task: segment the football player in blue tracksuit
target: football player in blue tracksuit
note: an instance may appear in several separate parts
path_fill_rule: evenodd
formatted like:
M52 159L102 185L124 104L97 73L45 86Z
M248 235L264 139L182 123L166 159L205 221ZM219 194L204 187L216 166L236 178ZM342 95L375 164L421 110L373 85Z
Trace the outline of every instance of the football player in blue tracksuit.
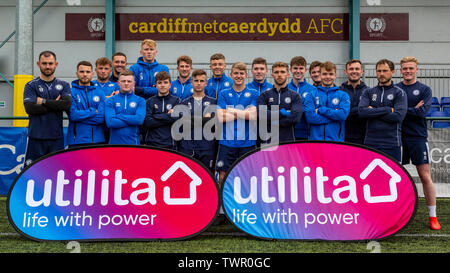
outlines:
M219 94L217 101L217 111L219 126L222 125L222 135L219 141L219 147L216 166L216 169L219 173L219 181L222 186L225 173L238 158L251 151L256 148L256 123L258 90L246 88L245 80L247 76L246 64L239 62L234 64L231 70L231 76L233 80L233 84L231 88L222 90Z
M345 137L345 122L350 110L350 99L347 93L334 86L334 81L336 77L336 66L331 62L326 62L321 65L321 85L318 86L317 89L307 94L305 100L304 107L304 111L307 121L310 125L310 133L309 140L317 140L344 141Z
M218 94L224 89L229 89L232 85L232 79L224 74L220 76L216 77L214 76L209 79L207 83L207 87L205 89L207 96L215 98L218 98Z
M103 91L105 98L109 98L109 97L118 93L119 93L120 89L119 84L118 86L117 82L113 82L109 81L105 83L99 82L98 79L97 80L93 80L92 82L96 87L102 91Z
M146 100L146 114L144 123L145 139L145 144L151 146L169 149L176 150L176 144L172 136L171 131L172 124L178 119L171 116L174 107L180 103L180 99L177 97L170 94L170 90L171 82L169 73L163 71L156 75L156 86L158 89L157 95Z
M258 103L259 113L261 113L261 106L267 106L267 115L259 118L260 122L265 117L267 121L268 132L271 131L272 138L274 133L278 133L278 141L281 142L295 141L295 137L294 126L300 121L302 114L302 101L300 95L287 87L287 80L289 76L289 68L287 63L277 62L272 65L272 76L274 80L274 87L260 94L257 101ZM270 119L273 111L279 111L278 132L273 132L270 128L274 121ZM260 129L261 138L264 143L269 143L269 136L264 136ZM276 105L276 109L272 108Z
M70 90L70 85L66 82L55 78L54 73L58 64L56 60L56 55L50 51L42 51L39 56L39 60L37 64L41 72L40 76L32 80L25 85L23 97L23 101L25 110L29 116L28 137L27 146L25 156L25 166L29 165L33 161L44 155L60 150L64 149L63 118L63 111L69 112L72 100Z
M110 79L110 75L112 71L112 61L105 57L101 57L96 60L95 65L95 70L97 77L97 79L92 81L96 86L104 92L104 96L107 98L119 92L120 88L117 83L118 82L112 82Z
M363 92L369 88L361 79L363 73L362 64L359 60L351 60L346 63L345 75L346 73L348 80L340 85L340 89L344 91L349 95L351 103L350 108L350 112L345 123L345 141L350 143L363 144L364 142L366 123L366 119L360 117L358 111L358 105Z
M142 124L145 118L146 110L146 105L145 100L141 97L133 94L134 82L134 76L132 72L128 70L123 70L119 76L118 82L120 87L120 92L117 94L105 100L105 121L108 128L110 128L110 135L109 144L125 144L140 145L139 128Z
M402 122L406 114L407 108L407 98L405 92L401 89L393 84L392 77L395 71L393 62L383 59L378 62L376 66L376 72L378 80L378 85L365 91L362 96L359 105L359 115L367 120L366 132L364 144L368 146L381 151L393 157L400 162L402 157L401 152L402 141L401 136L401 132Z
M72 105L68 114L69 120L67 135L67 144L71 147L97 143L105 143L104 130L104 106L105 96L102 90L97 87L91 80L93 76L92 66L90 62L82 61L77 66L77 70L76 74L79 80L73 80L71 89L72 99Z
M290 83L288 83L288 88L292 90L297 92L301 97L303 106L304 108L305 99L306 95L310 92L316 90L316 87L306 82L305 75L308 70L306 60L303 56L296 56L291 59L290 64L290 71L292 74L292 79ZM309 125L306 119L306 115L303 114L299 122L294 126L296 140L307 140L309 136Z
M172 81L170 91L171 94L180 98L181 101L189 97L193 94L193 87L192 87L190 74L192 70L192 60L189 56L183 55L177 58L177 65L178 77Z
M311 92L315 92L317 88L305 81L301 82L298 82L298 86L294 84L293 79L288 85L288 89L295 91L301 96L302 102L302 108L305 101L306 95ZM308 124L306 119L306 115L302 114L300 121L296 123L295 127L294 128L294 132L296 140L304 140L308 139L309 133L309 124Z
M180 103L189 107L191 127L189 131L190 135L190 139L182 138L179 144L179 151L200 161L211 170L213 170L213 164L215 152L215 142L214 135L210 138L204 134L203 129L205 124L216 117L215 116L216 105L217 99L206 96L204 92L207 82L207 73L203 70L195 70L192 75L192 82L194 90L194 94Z
M254 79L253 81L247 84L247 87L251 89L257 90L259 94L260 94L265 91L267 91L273 88L273 84L269 82L268 82L265 78L263 82L259 82Z
M134 73L135 79L135 94L140 96L144 98L148 98L157 94L155 76L158 72L163 71L170 72L167 66L158 63L155 58L157 53L156 46L156 42L149 39L145 39L141 44L141 48L140 53L142 56L138 58L137 63L132 65L129 70Z
M437 219L436 210L436 192L431 175L429 149L427 140L428 134L426 118L426 114L430 108L432 99L432 92L431 88L417 80L418 64L418 60L414 57L404 57L400 62L403 81L395 85L405 91L407 98L407 112L402 124L402 143L403 147L402 154L402 164L408 164L411 162L415 165L421 181L425 198L429 213L429 222L431 230L438 230L442 228Z
M254 59L252 63L251 72L253 76L253 81L247 84L248 88L257 90L259 94L260 94L265 91L269 90L273 88L273 84L267 81L266 77L268 72L267 63L267 62L264 58L260 57Z
M115 71L113 71L113 65L112 61L105 57L101 57L96 60L95 67L95 71L97 75L97 79L92 81L98 89L100 89L103 91L105 99L106 99L120 92L120 88L117 82L117 78L115 81L112 81L111 74L114 76L114 73L118 73ZM106 144L109 140L109 128L106 127L106 124L104 124L104 134ZM116 58L119 58L119 63L122 63L124 57L119 53L117 53ZM113 57L114 59L114 54Z
M180 98L180 100L183 100L192 96L193 92L193 88L191 82L191 78L189 78L184 82L182 84L179 78L175 79L177 80L172 81L171 85L171 89L170 91L171 95L175 96Z
M205 94L210 97L217 99L219 94L221 90L230 88L233 84L232 79L225 74L226 63L225 62L225 56L220 53L215 53L210 58L210 67L213 73L212 77L208 80L207 85L205 89Z

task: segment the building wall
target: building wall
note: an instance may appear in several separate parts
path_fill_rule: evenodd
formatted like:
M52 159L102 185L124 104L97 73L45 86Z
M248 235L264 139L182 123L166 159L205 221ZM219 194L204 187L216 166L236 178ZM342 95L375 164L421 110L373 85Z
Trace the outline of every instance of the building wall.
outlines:
M450 64L450 37L448 29L450 22L450 1L444 0L423 1L379 0L380 6L369 5L370 0L361 0L361 13L409 13L409 41L362 41L360 46L361 60L366 63L374 63L381 58L388 58L397 63L404 55L414 55L423 63L434 64ZM346 41L210 41L158 41L158 62L168 64L172 69L178 56L184 54L190 55L194 61L194 66L208 63L210 55L219 51L226 55L228 64L238 61L250 63L253 58L263 56L270 62L281 60L287 62L295 55L303 55L308 61L317 60L329 60L342 65L349 57L349 45ZM34 17L34 60L29 60L35 63L37 55L43 50L48 49L53 50L57 55L59 63L56 74L60 78L70 81L75 78L75 66L81 59L93 61L105 54L105 43L101 41L65 41L65 13L105 13L105 0L80 1L82 6L68 6L65 0L50 0ZM187 1L173 0L155 0L151 1L139 0L130 1L116 0L116 13L348 13L348 0L299 1L295 0L230 0L226 1L196 0ZM0 4L0 40L4 40L15 28L15 0L2 0ZM14 50L15 36L0 49L0 72L12 81L14 72ZM116 41L116 51L127 53L129 63L134 63L139 56L139 41ZM12 101L12 88L0 80L0 101ZM450 91L440 87L436 95L446 94L450 95ZM10 107L0 108L0 115L7 115ZM35 8L43 1L35 0L33 4ZM34 65L34 74L39 75L38 68ZM449 66L442 66L445 73ZM338 73L343 79L342 69Z

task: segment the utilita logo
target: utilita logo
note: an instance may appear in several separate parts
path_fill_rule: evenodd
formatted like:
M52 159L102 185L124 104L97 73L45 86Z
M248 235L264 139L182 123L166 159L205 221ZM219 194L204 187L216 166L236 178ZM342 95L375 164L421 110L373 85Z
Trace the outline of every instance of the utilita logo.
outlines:
M275 150L264 149L249 155L234 166L227 175L223 193L224 208L231 221L242 230L256 237L282 239L356 240L379 239L393 234L405 226L414 215L417 195L413 182L402 166L376 151L353 145L323 142L282 144Z
M8 210L11 222L18 231L30 238L40 240L103 240L126 239L130 240L157 239L180 239L194 236L206 228L214 218L218 209L218 193L215 181L210 173L202 166L194 161L174 152L131 146L98 146L89 148L70 150L55 154L36 162L23 171L16 180L8 196Z

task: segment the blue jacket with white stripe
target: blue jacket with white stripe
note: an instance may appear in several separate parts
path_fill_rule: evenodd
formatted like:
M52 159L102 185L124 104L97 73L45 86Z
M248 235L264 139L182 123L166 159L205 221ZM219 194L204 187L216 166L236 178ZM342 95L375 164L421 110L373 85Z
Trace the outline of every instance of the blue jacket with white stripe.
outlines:
M71 94L72 92L72 104L68 115L69 119L69 122L67 134L67 145L94 143L100 143L105 141L104 132L104 107L105 97L104 92L93 83L89 86L80 86L78 83L78 79L72 82Z
M316 90L313 90L306 95L304 112L306 116L307 121L310 125L310 133L309 140L315 140L345 141L345 122L350 110L350 99L347 93L335 86L329 87L318 86Z

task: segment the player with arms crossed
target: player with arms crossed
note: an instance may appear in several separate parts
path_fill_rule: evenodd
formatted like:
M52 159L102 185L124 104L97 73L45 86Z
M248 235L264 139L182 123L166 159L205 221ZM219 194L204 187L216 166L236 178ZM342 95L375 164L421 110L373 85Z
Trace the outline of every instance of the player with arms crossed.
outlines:
M201 161L202 163L212 171L214 170L213 165L215 150L215 141L214 137L209 138L204 132L204 128L209 121L215 117L216 99L206 96L205 91L204 90L207 84L207 73L203 70L194 70L192 74L192 84L194 91L193 95L182 101L181 104L185 105L189 108L191 121L190 124L190 139L181 139L179 147L180 147L179 151Z
M287 63L279 62L275 62L272 67L272 76L274 80L274 86L272 89L265 91L258 96L258 109L265 105L267 115L265 115L268 128L275 121L271 120L272 115L272 111L279 111L279 120L277 121L278 125L278 132L272 132L273 128L271 128L271 134L277 133L279 142L284 142L295 141L295 134L294 127L299 121L302 115L302 101L300 95L295 91L288 88L287 82L289 75L289 67ZM269 137L260 136L262 140L267 143ZM265 112L259 109L260 114ZM260 115L260 122L262 122Z
M320 69L321 84L314 90L308 93L305 98L304 111L307 121L310 126L310 131L309 140L317 140L344 141L345 135L345 122L350 110L350 99L346 92L339 89L334 83L337 76L336 71L336 67L334 63L328 61L321 64Z
M172 116L173 108L180 103L180 98L171 94L170 95L171 79L169 73L165 71L162 71L155 75L156 85L158 91L157 95L146 100L146 115L144 123L145 131L145 141L146 145L174 150L178 149L171 133L171 125L178 119L173 117Z
M135 94L144 98L148 98L157 94L157 91L155 77L157 73L161 71L165 71L169 73L169 69L166 65L160 64L156 61L157 49L157 45L155 41L150 39L145 39L141 44L140 54L141 54L136 63L130 67L130 71L132 71L135 77Z
M55 53L48 51L43 51L39 56L39 60L37 63L41 73L39 77L32 80L25 85L23 99L25 110L29 116L28 138L25 156L25 166L42 156L55 151L64 149L63 120L63 111L69 112L72 101L69 83L56 78L54 74L58 64Z
M406 92L408 105L407 112L402 124L402 143L403 147L402 156L402 164L409 164L411 162L415 165L421 181L425 198L429 211L430 228L433 230L439 230L441 227L436 216L436 191L431 176L429 157L429 151L427 139L428 135L427 124L425 117L431 105L432 97L432 93L431 88L417 80L418 64L418 60L414 57L405 57L400 61L401 66L400 70L403 78L402 82L395 84Z
M104 106L105 98L104 91L99 86L94 84L92 80L94 73L92 70L92 64L88 61L80 61L77 65L77 70L76 74L78 79L73 81L71 90L73 101L68 115L69 121L67 136L67 143L69 147L82 146L97 143L105 143L104 128Z
M216 169L219 173L219 181L221 186L226 172L237 159L246 153L254 149L256 144L256 126L252 126L251 121L256 121L257 115L257 105L258 91L253 89L246 88L245 80L247 77L247 72L246 65L241 62L233 64L230 75L233 81L231 88L222 90L219 94L217 102L217 114L219 123L223 123L223 134L219 142L219 146Z
M118 83L121 91L117 94L105 100L105 119L107 127L110 128L110 135L109 144L127 144L140 145L139 128L142 124L144 120L146 112L146 104L144 99L134 94L133 91L135 82L133 73L129 70L124 70L120 73Z
M358 106L360 117L367 118L366 135L365 134L364 144L370 147L383 152L393 157L400 162L402 158L401 151L402 142L401 135L401 126L407 110L407 98L405 92L401 89L393 84L392 78L395 73L395 67L393 62L386 59L382 59L376 63L376 73L378 80L378 85L365 91L362 96Z

